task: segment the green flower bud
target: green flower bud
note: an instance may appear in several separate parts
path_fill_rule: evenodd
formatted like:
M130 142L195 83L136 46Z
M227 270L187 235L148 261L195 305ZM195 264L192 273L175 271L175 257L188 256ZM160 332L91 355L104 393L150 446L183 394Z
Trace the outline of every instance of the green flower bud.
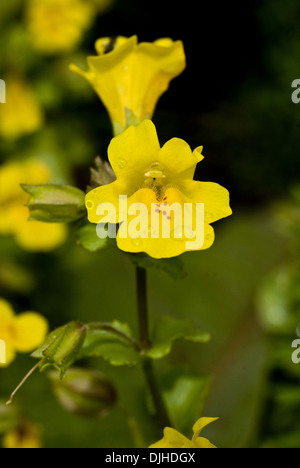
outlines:
M117 179L112 168L108 162L103 160L98 156L95 160L95 168L91 167L91 180L90 189L109 184Z
M85 193L75 187L58 185L22 185L23 190L31 196L28 205L30 213L30 220L52 223L65 223L72 222L84 217L86 213L85 202Z
M52 332L46 339L43 345L30 356L37 358L42 359L40 369L42 371L49 366L55 367L59 371L61 378L65 372L72 364L77 357L86 337L86 328L82 323L73 321L62 327Z
M51 371L48 375L52 383L54 393L59 402L64 409L71 413L87 417L104 417L109 413L115 404L117 399L116 391L112 383L105 375L98 371L94 370L78 368L73 367L67 370L63 379L59 379L59 373L55 371Z

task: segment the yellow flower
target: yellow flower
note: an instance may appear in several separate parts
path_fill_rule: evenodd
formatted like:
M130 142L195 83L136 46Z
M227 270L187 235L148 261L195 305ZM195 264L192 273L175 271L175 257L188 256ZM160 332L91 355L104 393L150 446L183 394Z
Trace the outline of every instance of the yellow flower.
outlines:
M82 39L83 34L91 25L97 13L104 10L111 4L111 0L32 0L28 0L27 5L27 20L28 30L34 47L41 52L47 54L56 54L68 52L75 48Z
M6 83L6 104L0 104L0 135L9 139L15 139L34 132L40 129L43 124L44 120L43 112L38 99L34 92L26 82L21 77L13 76L8 76Z
M203 417L198 420L193 427L194 434L191 440L187 438L176 430L172 428L166 427L164 430L164 436L161 440L154 444L148 448L179 448L177 449L186 448L216 448L210 441L202 437L199 437L200 434L205 427L211 423L217 420L219 418L207 418Z
M131 124L138 123L145 119L151 119L159 98L168 88L170 81L181 73L186 65L182 41L175 42L168 38L160 39L152 43L138 43L137 35L127 39L121 36L115 39L105 38L99 39L96 43L96 49L98 56L88 58L89 71L85 72L73 65L71 69L86 78L92 85L108 111L116 134L120 133Z
M31 423L25 423L20 427L12 430L5 434L2 440L2 444L3 448L8 449L38 449L42 448L41 431L39 427Z
M20 246L26 250L47 252L58 247L64 242L67 233L66 226L62 224L51 224L33 221L28 221L29 211L25 205L28 201L28 196L19 185L23 183L35 185L46 184L49 180L51 176L51 170L43 163L34 159L21 162L10 162L0 166L0 235L13 235Z
M42 344L48 332L48 324L45 318L34 312L25 312L19 315L15 315L12 308L8 302L0 298L0 339L5 345L5 363L0 363L0 367L6 367L15 359L16 353L27 353L32 351Z
M92 190L86 196L86 203L89 221L93 223L123 223L118 233L117 242L120 249L131 253L145 252L153 258L165 258L177 256L188 250L200 250L209 248L214 243L214 231L210 224L232 213L229 204L229 194L227 190L215 183L194 181L193 178L197 163L203 159L201 147L192 152L188 144L183 140L176 138L170 140L161 148L158 139L155 126L150 120L146 120L137 126L132 126L123 133L113 139L108 149L108 157L117 178L115 182ZM130 233L130 224L136 218L129 208L136 203L143 204L147 209L145 214L140 216L141 225L146 226L145 230L141 229L140 235L133 237ZM180 221L173 211L167 215L167 209L174 204L184 212L186 206L192 207L193 216ZM199 234L192 237L198 222L198 217L203 231L203 241L200 246L193 243ZM114 214L112 209L104 219L98 208L102 203L109 203L116 209ZM167 217L170 225L170 236L164 236L162 232L162 226L166 221ZM160 228L159 232L155 230L152 212L157 212ZM197 204L204 204L204 213L202 217L198 215ZM128 196L126 208L120 205L120 197Z

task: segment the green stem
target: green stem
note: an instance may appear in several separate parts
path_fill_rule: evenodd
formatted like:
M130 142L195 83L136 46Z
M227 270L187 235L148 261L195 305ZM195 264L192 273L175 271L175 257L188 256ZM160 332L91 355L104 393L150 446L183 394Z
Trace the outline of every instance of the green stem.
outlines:
M146 444L136 419L135 418L135 417L128 412L127 409L120 405L119 406L120 410L123 412L126 417L128 425L129 429L130 428L135 445L135 448L145 448Z
M45 357L44 357L29 371L16 388L12 393L9 399L6 403L7 406L11 405L12 402L15 395L18 391L28 379L35 371L39 366L45 362L47 358Z
M161 428L162 430L166 427L172 427L172 423L171 423L167 409L160 389L156 378L154 370L153 365L150 359L146 359L143 365L143 369L149 389L151 393L154 403L156 410L156 415Z
M139 334L141 351L147 351L151 346L149 335L148 317L147 294L147 274L146 269L137 266L136 270L137 290L138 312Z
M132 337L121 330L120 330L116 328L112 325L108 323L98 322L93 322L91 323L85 324L86 328L89 330L95 330L104 331L117 335L121 338L125 340L134 348L138 351L140 351L140 346L138 342Z
M147 294L147 274L146 269L137 266L136 271L137 286L138 312L140 347L142 352L148 350L151 346L149 335L148 315ZM145 356L144 361L142 366L148 386L152 396L156 411L156 415L162 429L167 426L172 426L164 400L157 381L151 359Z

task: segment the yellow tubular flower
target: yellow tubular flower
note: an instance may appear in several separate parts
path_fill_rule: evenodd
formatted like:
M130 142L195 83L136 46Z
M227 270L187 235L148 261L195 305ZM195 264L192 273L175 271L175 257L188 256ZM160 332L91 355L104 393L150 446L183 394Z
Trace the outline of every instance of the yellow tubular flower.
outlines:
M7 89L6 104L0 104L0 135L8 139L15 139L34 132L38 130L42 127L44 120L43 112L40 105L37 97L29 86L22 78L15 76L9 76L6 81Z
M27 5L27 21L28 29L32 42L36 49L45 54L54 54L67 52L75 48L82 38L84 32L90 27L97 12L96 4L90 0L28 0Z
M30 251L45 252L51 251L59 246L65 241L67 233L67 229L65 225L61 224L51 224L33 221L28 221L29 211L26 205L29 197L22 189L20 185L21 183L36 185L46 184L49 180L51 176L51 171L45 164L35 159L31 159L23 162L10 162L3 165L0 168L0 235L13 235L20 246L26 250Z
M191 440L187 438L176 430L172 428L166 427L164 430L164 436L161 440L154 444L148 448L176 448L180 449L185 448L216 448L210 441L202 437L199 437L200 434L205 427L211 423L217 420L219 418L200 418L193 427L194 434Z
M5 363L3 363L1 358L0 367L6 367L15 359L16 353L28 353L32 351L42 344L48 332L48 324L45 318L34 312L25 312L19 315L15 315L12 308L8 302L0 298L0 339L5 345Z
M216 183L194 181L193 178L197 164L203 157L201 153L202 147L192 152L188 144L183 140L176 138L170 140L161 148L158 139L155 126L150 120L146 120L137 126L132 126L123 133L112 140L108 149L108 157L117 178L115 182L92 190L86 196L86 203L89 221L93 223L121 223L126 221L119 230L117 240L118 246L121 250L134 253L143 252L154 258L167 258L177 256L188 250L200 250L209 248L214 243L214 231L210 224L231 214L228 191ZM146 233L141 229L140 236L134 238L130 235L124 235L125 230L135 218L129 207L134 203L142 203L147 209L141 224L147 225ZM200 246L188 246L188 239L194 240L186 231L195 232L195 225L198 220L196 204L204 204L204 213L202 225L204 232L203 241ZM189 220L184 219L184 235L180 234L179 230L183 231L182 218L179 223L171 209L167 217L167 204L170 208L174 203L184 211L187 204L192 207L193 215ZM115 214L109 212L105 220L97 210L99 205L104 203L109 203L115 207ZM154 210L159 218L160 231L155 233L151 215ZM168 217L170 228L170 234L169 238L162 234L161 227ZM120 203L120 196L128 196L128 207L124 210Z
M138 123L145 119L151 119L160 96L168 89L170 81L181 73L185 69L186 63L183 45L181 41L174 41L168 38L158 40L153 43L138 43L137 35L127 39L121 36L115 39L107 38L99 39L96 43L96 49L98 56L88 58L89 71L85 72L73 65L71 69L86 78L92 85L108 111L116 134L120 133L131 124Z
M42 448L41 431L39 427L31 423L25 423L20 427L12 430L5 434L2 440L2 444L3 448L8 449L38 449Z

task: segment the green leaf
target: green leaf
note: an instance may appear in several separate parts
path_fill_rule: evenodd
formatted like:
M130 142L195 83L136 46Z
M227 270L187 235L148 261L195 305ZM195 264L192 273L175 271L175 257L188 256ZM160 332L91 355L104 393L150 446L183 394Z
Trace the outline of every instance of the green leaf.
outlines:
M146 254L142 253L140 254L127 254L130 258L133 264L140 267L145 268L154 268L159 269L170 275L173 279L177 280L185 278L187 275L185 269L184 264L181 258L177 257L166 259L154 259Z
M103 327L103 329L93 329L91 325L87 324L87 335L79 356L80 358L96 356L97 357L102 357L110 362L113 366L132 365L137 364L140 358L139 353L137 349L130 329L128 325L114 320L111 324L98 324L99 328Z
M77 230L76 235L77 239L77 243L83 247L87 250L91 252L96 252L105 248L109 245L109 238L104 239L100 239L97 235L96 230L96 224L87 223L89 224L84 224Z
M168 316L164 316L158 320L154 328L151 339L152 345L151 349L147 353L148 356L154 359L158 359L162 358L170 353L173 343L177 340L182 339L199 343L207 343L210 339L210 335L204 331L195 330L191 322L186 319L178 319Z
M193 426L196 421L201 415L209 388L210 377L204 377L194 374L190 371L180 369L176 369L163 378L162 387L166 389L164 393L169 413L174 424L183 434L190 434Z
M30 213L30 220L33 220L52 223L67 223L72 222L84 217L86 215L85 200L85 194L77 188L69 186L57 185L22 185L23 190L31 196L28 205Z

